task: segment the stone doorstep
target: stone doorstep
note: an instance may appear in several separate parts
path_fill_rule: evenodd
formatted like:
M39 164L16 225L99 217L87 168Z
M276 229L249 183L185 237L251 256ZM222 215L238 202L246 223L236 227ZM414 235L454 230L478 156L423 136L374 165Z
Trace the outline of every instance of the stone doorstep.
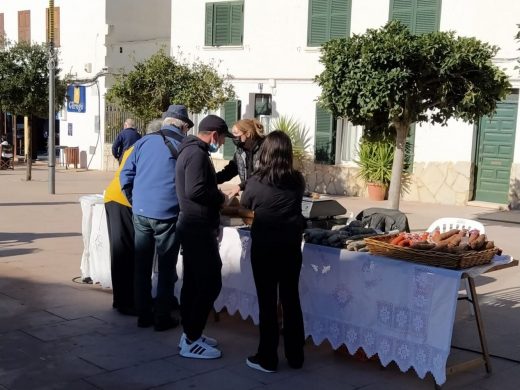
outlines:
M499 210L508 210L508 205L506 204L502 204L489 202L479 201L469 201L465 204L468 206L479 207L494 209Z

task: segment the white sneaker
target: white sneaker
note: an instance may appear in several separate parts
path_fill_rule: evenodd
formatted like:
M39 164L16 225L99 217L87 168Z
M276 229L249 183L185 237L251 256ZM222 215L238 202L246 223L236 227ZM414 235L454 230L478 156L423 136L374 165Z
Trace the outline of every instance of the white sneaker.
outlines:
M203 342L212 347L214 347L218 346L218 342L216 339L202 335L200 338ZM184 340L186 339L186 335L187 334L183 333L179 342L178 347L180 349Z
M180 356L187 358L200 359L216 359L221 357L221 351L207 344L206 342L202 341L202 337L195 341L188 343L188 339L185 337L181 337L180 347Z

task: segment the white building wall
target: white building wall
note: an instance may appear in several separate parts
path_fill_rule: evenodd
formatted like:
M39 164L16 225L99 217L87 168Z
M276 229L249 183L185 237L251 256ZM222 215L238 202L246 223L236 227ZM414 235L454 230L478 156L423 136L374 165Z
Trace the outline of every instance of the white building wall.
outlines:
M441 28L444 31L450 30L455 31L458 36L472 36L500 48L494 60L495 64L506 71L510 78L513 88L520 88L520 71L514 68L518 63L520 43L514 38L519 31L518 27L520 11L520 1L514 0L503 0L498 2L486 0L442 0ZM513 163L520 164L520 118L517 118L516 138L514 158ZM472 133L472 127L466 125L465 132ZM429 155L425 158L434 158Z
M169 53L170 15L170 0L107 0L86 1L78 0L55 0L54 5L60 8L60 29L59 66L62 70L62 75L69 74L76 80L92 79L105 70L112 72L127 71L132 69L135 62L147 58L161 48ZM99 169L103 168L104 143L104 113L106 88L110 86L104 76L97 77L98 84L85 82L79 84L86 86L86 113L60 112L60 145L77 146L80 150L80 164L81 168ZM6 36L17 41L18 31L17 11L22 10L31 10L31 40L35 42L46 42L46 10L49 2L29 0L1 1L0 12L4 13ZM72 135L69 135L69 124L72 125Z
M172 0L172 56L196 59L215 63L221 72L232 75L238 99L242 100L242 116L252 117L252 109L249 105L249 93L260 92L258 84L263 83L262 92L273 94L273 117L280 115L293 116L309 128L312 138L314 134L315 112L315 101L320 92L312 80L323 69L319 61L320 49L306 46L308 21L308 0L284 0L244 1L244 26L243 47L204 47L205 0ZM468 200L471 192L473 150L475 139L475 125L452 119L447 126L424 124L416 127L415 152L415 174L418 178L431 176L431 169L438 169L437 177L433 182L417 183L408 198L414 200L437 201L443 203L462 203ZM494 61L500 68L505 68L514 88L520 87L518 71L514 69L518 55L518 44L514 38L517 31L517 17L520 13L520 2L516 0L504 0L498 3L487 0L443 0L440 25L441 31L454 30L457 35L471 36L501 47ZM351 34L364 34L368 28L379 28L388 21L390 0L352 0ZM515 149L515 163L520 160L520 128L518 128ZM339 187L332 181L323 184L322 188ZM350 180L347 176L342 182L346 183Z

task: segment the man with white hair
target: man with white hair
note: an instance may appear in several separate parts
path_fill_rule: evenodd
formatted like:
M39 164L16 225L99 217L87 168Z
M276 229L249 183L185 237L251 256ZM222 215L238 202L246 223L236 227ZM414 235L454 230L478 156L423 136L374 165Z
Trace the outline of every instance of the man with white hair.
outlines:
M122 155L123 157L124 152L128 149L136 142L142 137L137 131L135 127L135 122L132 118L125 119L123 130L119 133L114 142L112 146L112 153L115 158L121 163Z
M186 107L181 105L171 105L163 115L163 127L157 132L146 136L135 143L133 151L125 163L120 175L120 186L132 206L135 240L135 301L139 327L148 327L153 325L156 331L167 330L178 325L178 320L171 317L172 293L176 276L175 268L179 246L175 236L176 225L179 212L179 204L175 187L177 148L193 124L188 116ZM156 298L152 302L151 289L151 276L155 251L158 259L158 280Z

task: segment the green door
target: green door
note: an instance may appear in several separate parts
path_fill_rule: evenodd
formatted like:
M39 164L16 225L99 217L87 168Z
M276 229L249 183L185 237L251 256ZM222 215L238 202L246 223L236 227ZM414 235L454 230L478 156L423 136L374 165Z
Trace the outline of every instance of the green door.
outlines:
M497 105L496 114L492 117L483 117L480 122L479 127L476 166L476 183L475 200L505 204L508 200L511 168L513 159L516 123L518 104L518 90L505 100Z

